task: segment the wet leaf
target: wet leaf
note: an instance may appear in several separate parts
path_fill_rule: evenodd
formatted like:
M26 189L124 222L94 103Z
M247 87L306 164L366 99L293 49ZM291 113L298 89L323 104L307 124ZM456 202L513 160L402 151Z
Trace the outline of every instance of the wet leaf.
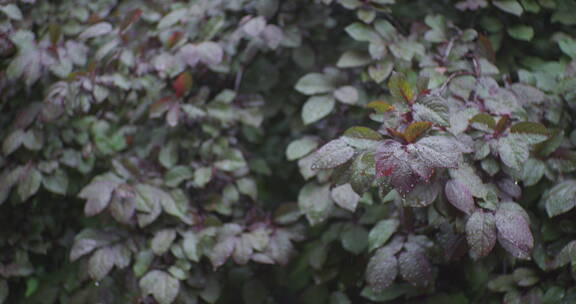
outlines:
M449 180L445 186L445 193L448 200L452 205L461 211L467 214L471 214L476 209L473 197L471 191L465 186L456 180Z
M394 281L398 273L398 261L395 256L391 255L385 250L381 250L376 252L374 256L370 258L366 271L366 280L369 286L375 291L380 291L385 289L391 285Z
M335 88L330 79L323 74L315 73L309 73L299 79L295 86L295 89L303 94L308 95L327 93L332 92Z
M180 289L180 282L176 279L167 273L163 271L159 270L152 270L139 280L139 286L145 294L151 294L154 298L157 301L161 304L170 304L175 301L177 296Z
M534 245L534 240L530 229L529 222L524 210L521 207L514 203L502 203L496 212L495 217L495 221L498 232L498 239L500 244L512 255L517 258L524 259L529 259Z
M302 109L302 114L301 116L304 123L306 125L313 123L325 117L331 113L334 108L335 104L335 99L331 96L325 95L327 96L321 95L323 96L313 96L308 99L304 105Z
M344 139L336 139L329 142L313 153L314 162L311 169L325 169L334 168L343 164L347 162L354 154L354 149L347 145Z
M306 216L311 225L315 225L324 221L331 215L333 208L333 202L331 198L329 185L318 185L312 182L306 184L300 191L298 198L299 207Z
M349 183L334 187L331 191L331 196L335 203L339 206L352 212L354 212L358 203L360 199L360 195L355 192Z
M468 219L466 223L466 236L470 249L471 256L475 259L488 255L492 250L496 243L497 233L494 215L489 212L485 212L481 210L476 210Z
M368 248L370 252L384 245L396 231L399 225L399 221L396 219L388 219L386 220L382 220L375 225L369 233L368 240Z
M547 212L549 217L553 217L562 214L571 210L576 206L576 181L572 180L566 180L554 186L543 194L542 199Z

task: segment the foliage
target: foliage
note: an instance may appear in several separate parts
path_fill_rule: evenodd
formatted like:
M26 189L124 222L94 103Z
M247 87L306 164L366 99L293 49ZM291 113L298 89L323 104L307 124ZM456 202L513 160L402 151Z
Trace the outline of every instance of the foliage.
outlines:
M374 302L427 303L570 303L576 300L576 245L574 221L576 202L576 134L573 127L576 75L576 5L570 0L435 1L353 0L211 0L169 1L115 0L49 1L0 1L0 224L0 303L370 303Z

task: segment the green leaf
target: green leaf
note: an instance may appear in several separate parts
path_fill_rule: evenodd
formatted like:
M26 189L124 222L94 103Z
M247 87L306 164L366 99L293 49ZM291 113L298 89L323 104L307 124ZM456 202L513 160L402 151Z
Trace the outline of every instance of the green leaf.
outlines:
M354 212L358 203L360 199L360 195L357 194L349 183L347 183L342 185L334 187L331 191L331 196L335 203L339 206L349 211Z
M576 39L573 38L568 36L562 36L558 41L558 45L562 51L564 53L569 56L573 59L576 59Z
M355 104L357 103L359 99L359 95L358 91L355 87L351 86L343 86L338 88L338 89L334 91L334 97L339 101L345 104Z
M155 233L151 241L151 248L153 252L157 255L161 255L168 251L176 237L176 231L173 229L164 229Z
M491 3L493 3L493 5L502 10L508 13L518 16L522 15L523 11L523 9L521 5L515 0L495 0Z
M303 137L305 138L298 139L291 142L288 146L286 150L286 156L289 161L292 161L303 157L307 155L317 148L319 142L315 138L311 137Z
M301 116L304 123L306 125L313 123L325 117L333 111L335 104L335 100L333 96L325 95L320 96L313 96L308 99L304 105L302 109L302 114Z
M148 270L155 256L150 250L142 250L144 251L140 251L136 254L135 261L135 262L132 268L133 271L136 277L142 277Z
M399 100L403 101L407 103L412 103L415 94L413 89L410 83L406 79L404 75L399 73L394 73L390 78L388 82L388 88L392 96Z
M347 162L354 154L354 149L348 145L344 139L341 138L330 141L319 149L313 154L315 159L311 169L328 169L337 167Z
M171 168L168 172L166 172L164 180L165 180L165 184L169 187L176 187L182 182L191 179L194 175L192 171L189 167L185 166L176 166Z
M524 186L532 186L538 183L544 175L546 168L544 163L540 159L529 158L524 164L522 168L521 175L521 179L523 182Z
M183 238L182 247L187 258L195 262L199 262L200 258L199 245L200 240L197 234L193 231L187 231L183 234Z
M212 178L212 168L206 167L199 167L201 168L197 168L194 172L193 184L198 188L203 188Z
M390 42L394 41L397 37L398 35L397 31L392 24L388 21L384 19L379 19L375 22L374 26L375 30L383 37L385 41Z
M158 159L161 165L166 168L168 169L174 166L178 161L178 145L177 141L171 140L173 141L169 141L166 145L163 145L158 155Z
M94 180L81 191L78 195L79 197L87 200L84 210L86 216L92 216L101 213L108 205L112 196L112 194L116 187L120 184L118 181L110 180Z
M309 73L300 78L296 84L295 89L303 94L307 95L311 95L332 92L335 88L335 87L330 78L322 74L316 73Z
M43 177L41 173L35 168L31 168L26 172L24 173L24 177L18 185L18 193L22 201L26 201L38 191L42 182Z
M418 100L413 106L413 111L414 119L421 121L429 121L437 125L442 126L449 127L449 108L446 104L444 99L437 97L428 97Z
M369 233L368 240L368 250L372 251L384 245L396 231L399 226L399 220L395 219L389 219L385 220L382 220L375 225Z
M21 129L15 129L15 130L11 132L8 136L6 136L3 142L2 150L4 155L7 156L15 151L22 145L24 137L25 132Z
M575 263L572 261L576 261L576 240L573 240L564 246L562 250L557 254L554 260L554 267L556 268L560 268L565 266L570 263Z
M547 128L543 125L539 123L529 122L520 122L515 124L510 128L510 132L521 136L523 141L527 142L528 144L532 144L539 143L546 140L549 135Z
M372 60L371 55L365 52L351 50L353 51L347 51L341 55L336 65L337 67L342 68L354 68L364 66L369 64Z
M527 25L517 25L510 27L507 31L510 36L515 39L523 41L529 41L533 38L534 34L534 31L532 27Z
M495 129L496 125L496 123L493 117L488 114L484 113L480 113L471 118L469 122L474 128L487 132L491 132Z
M362 226L356 225L352 225L346 228L345 228L341 235L341 240L343 248L348 251L356 255L360 254L364 251L368 244L368 233Z
M111 247L103 247L96 251L91 257L89 261L88 272L91 278L98 281L104 279L107 275L112 269L114 265L115 261L115 256L113 251Z
M42 180L43 186L48 190L56 194L65 195L68 188L68 184L69 182L68 177L65 171L61 169L57 169L52 175L44 176Z
M11 19L16 20L22 20L23 16L21 11L20 10L17 5L13 4L8 4L6 5L0 5L0 11L1 11L5 14ZM1 300L0 303L2 302Z
M546 191L543 195L542 199L545 207L549 217L553 217L567 212L573 209L576 205L576 180L565 180Z
M393 61L388 58L385 58L384 60L378 63L371 65L368 69L369 76L377 83L380 83L386 79L391 73L394 67Z
M176 279L167 273L163 271L159 270L152 270L139 280L139 285L144 294L151 294L154 298L157 301L161 304L170 304L175 301L180 289L180 282Z
M346 27L345 30L352 38L358 41L368 41L368 42L377 37L377 35L374 31L374 30L367 26L367 25L357 22Z
M369 128L365 127L355 126L357 127L352 127L346 130L342 139L349 145L355 148L360 149L371 149L375 148L378 143L378 141L382 140L382 135L379 133Z
M407 142L411 143L413 142L424 133L428 130L429 130L433 123L429 122L421 121L419 122L414 122L409 125L404 132L404 136Z
M320 186L313 182L306 184L300 191L298 198L298 203L301 210L306 216L311 225L315 225L324 221L329 217L333 209L333 202L331 198L329 185L324 185Z
M498 144L497 148L501 159L506 165L512 168L517 170L521 170L524 163L528 160L529 156L529 149L528 144L519 137L509 136L498 139Z

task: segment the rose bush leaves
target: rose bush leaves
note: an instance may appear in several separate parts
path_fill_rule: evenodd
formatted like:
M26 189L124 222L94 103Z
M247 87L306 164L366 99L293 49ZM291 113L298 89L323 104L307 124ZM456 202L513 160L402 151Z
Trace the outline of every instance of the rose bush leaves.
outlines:
M285 301L301 303L403 302L570 303L575 296L573 272L575 252L573 221L575 204L576 136L572 126L575 77L574 6L568 1L463 1L435 3L436 14L429 14L429 2L323 0L310 3L253 0L172 2L60 1L39 4L32 0L0 5L2 24L0 31L0 139L2 143L0 159L0 303L135 303L273 303ZM534 24L521 23L520 14L534 19Z

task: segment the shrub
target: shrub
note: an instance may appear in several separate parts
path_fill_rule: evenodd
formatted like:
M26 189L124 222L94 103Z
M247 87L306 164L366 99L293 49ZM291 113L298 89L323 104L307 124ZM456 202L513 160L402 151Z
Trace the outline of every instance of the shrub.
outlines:
M0 92L2 153L0 159L0 303L370 303L374 302L479 303L571 303L576 301L575 276L576 246L574 221L576 202L576 137L573 129L576 44L575 5L569 0L444 1L328 0L69 1L26 1L0 1Z

